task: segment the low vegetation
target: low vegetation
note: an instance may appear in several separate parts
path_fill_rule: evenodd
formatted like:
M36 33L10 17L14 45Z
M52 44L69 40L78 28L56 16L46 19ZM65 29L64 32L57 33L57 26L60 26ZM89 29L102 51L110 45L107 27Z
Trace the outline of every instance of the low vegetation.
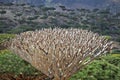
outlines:
M94 61L83 69L79 71L69 79L72 80L119 80L120 78L120 54L116 55L115 54L111 54L106 56L101 57L98 59ZM0 75L4 73L16 74L13 76L20 76L18 75L23 74L29 76L41 76L42 73L37 70L28 63L22 59L18 56L14 54L7 50L4 50L0 51ZM6 78L2 79L4 80Z
M2 50L6 49L6 46L4 44L5 42L10 40L12 38L16 36L13 34L0 34L0 50Z

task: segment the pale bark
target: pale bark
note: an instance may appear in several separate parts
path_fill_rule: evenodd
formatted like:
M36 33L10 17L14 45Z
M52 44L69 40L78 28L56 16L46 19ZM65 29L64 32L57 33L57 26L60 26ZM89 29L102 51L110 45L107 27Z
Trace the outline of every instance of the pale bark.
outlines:
M30 31L22 33L21 34L16 36L17 37L10 41L12 42L11 43L9 49L20 56L22 58L32 64L35 68L39 70L51 78L54 77L54 79L52 80L68 80L69 77L85 66L97 57L105 53L111 49L112 42L107 41L104 37L100 36L97 34L90 32L86 31L88 30L72 29L61 29L55 28L57 29L45 29L37 31Z

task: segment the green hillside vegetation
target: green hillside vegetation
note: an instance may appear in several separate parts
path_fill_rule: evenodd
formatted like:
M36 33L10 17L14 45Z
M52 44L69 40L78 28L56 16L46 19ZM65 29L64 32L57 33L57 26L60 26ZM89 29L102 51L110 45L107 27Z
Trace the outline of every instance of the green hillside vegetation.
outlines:
M1 43L5 41L15 37L15 35L13 34L0 34L0 43Z
M37 74L40 72L38 71L30 65L30 64L23 60L21 58L7 50L3 50L1 51L0 52L0 66L1 64L0 69L0 74L5 73L12 73L18 75L23 73L27 75Z
M101 9L95 9L91 10L87 9L69 9L64 6L58 6L57 8L51 7L43 7L45 6L36 7L28 5L11 5L3 4L5 5L1 5L0 8L2 8L3 11L6 11L6 13L4 13L4 16L1 12L0 14L3 16L0 16L0 33L18 33L26 31L39 29L44 28L52 27L71 28L80 28L90 30L99 34L103 35L107 35L112 36L112 39L119 42L120 40L120 36L119 38L120 32L120 12L116 13L112 12L109 8ZM64 11L63 9L64 7Z
M15 34L0 34L0 50L2 50L6 49L6 46L3 44L5 43L14 37L15 37Z

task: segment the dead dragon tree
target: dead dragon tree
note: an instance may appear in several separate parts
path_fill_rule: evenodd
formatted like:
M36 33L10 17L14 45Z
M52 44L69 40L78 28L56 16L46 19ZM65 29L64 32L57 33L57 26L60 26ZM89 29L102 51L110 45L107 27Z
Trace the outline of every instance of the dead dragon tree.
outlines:
M34 67L42 72L52 79L55 80L68 80L69 77L82 68L89 63L94 59L100 55L105 53L112 48L111 47L112 42L107 41L104 37L98 35L91 32L86 31L88 30L72 29L41 29L43 30L35 31L30 31L22 33L12 40L11 39L11 44L9 48L12 51L17 54L22 58L32 64Z

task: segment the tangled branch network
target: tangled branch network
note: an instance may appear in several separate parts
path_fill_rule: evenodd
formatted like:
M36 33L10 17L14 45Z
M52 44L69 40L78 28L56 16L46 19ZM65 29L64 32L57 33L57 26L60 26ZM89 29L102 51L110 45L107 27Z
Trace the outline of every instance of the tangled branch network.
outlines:
M108 51L112 48L112 42L109 41L104 38L105 37L99 36L99 35L92 32L86 31L88 30L74 29L62 29L57 28L53 29L44 29L36 31L30 31L22 33L21 34L16 36L15 38L11 40L10 44L9 49L20 56L22 58L33 65L35 68L39 70L43 73L47 75L49 77L54 80L68 80L70 77L72 75L84 67L89 63L102 54L106 53Z

